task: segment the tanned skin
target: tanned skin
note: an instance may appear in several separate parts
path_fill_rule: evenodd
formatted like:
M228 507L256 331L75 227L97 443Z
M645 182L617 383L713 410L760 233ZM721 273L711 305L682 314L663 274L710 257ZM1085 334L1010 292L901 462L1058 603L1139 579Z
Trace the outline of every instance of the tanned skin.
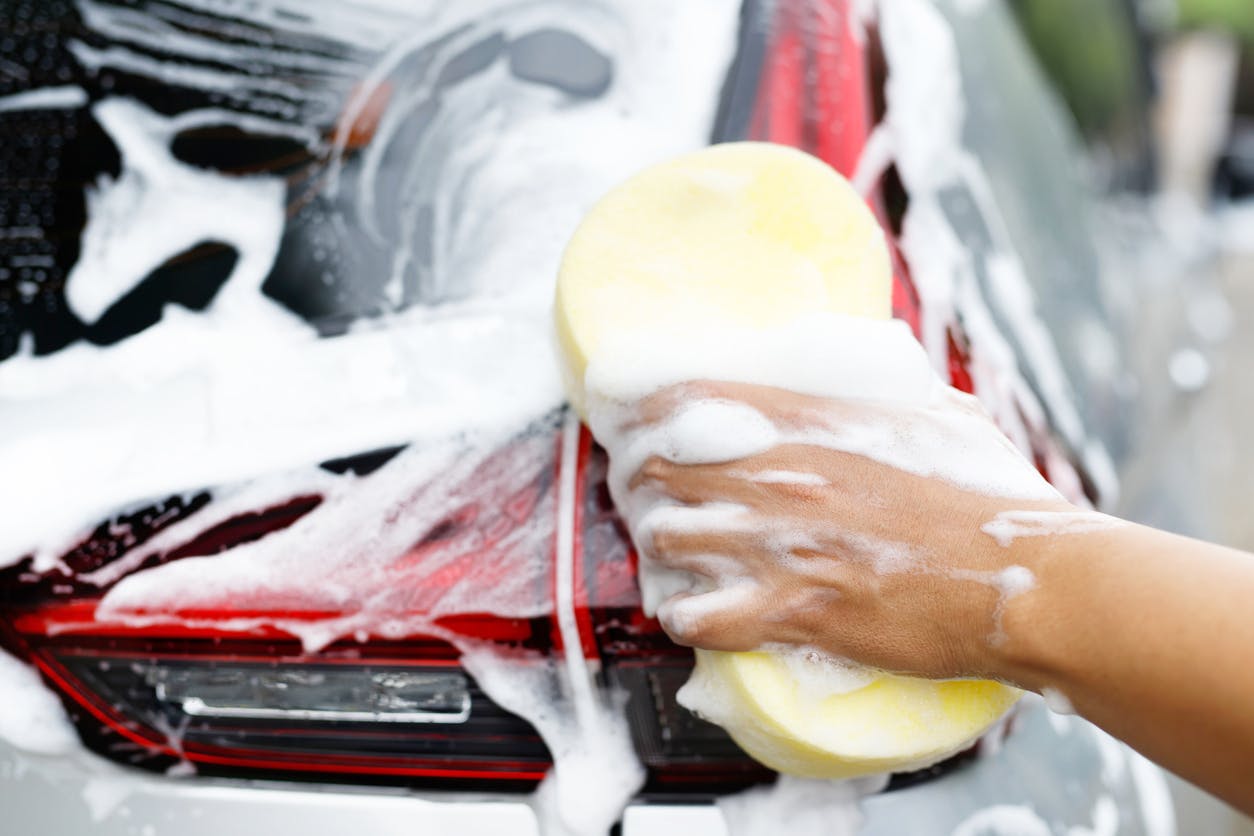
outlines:
M683 504L736 503L774 527L818 532L808 547L793 550L789 561L764 539L729 531L658 531L643 548L660 564L701 573L710 553L729 558L757 581L755 596L726 609L695 607L698 617L677 618L684 594L665 603L658 616L677 643L718 650L751 650L769 641L809 645L884 670L932 678L993 678L1039 693L1049 688L1067 697L1079 714L1167 768L1249 813L1254 813L1254 556L1087 512L1066 502L1005 499L955 487L941 476L922 477L862 456L804 444L782 444L753 457L725 464L680 465L655 457L644 464L633 483ZM747 403L783 428L845 420L873 420L883 405L830 401L765 387L702 382L668 390L642 405L642 421L659 420L691 396ZM1089 524L1000 540L984 530L1001 512L1056 512L1060 520L1079 513ZM1013 566L1031 572L1032 588L1008 597L986 580ZM885 542L914 555L908 566L885 569L875 558ZM963 453L978 457L1007 442L989 419L986 440ZM819 477L793 483L752 479L752 474L782 471ZM898 409L892 420L928 421L928 414L905 415Z

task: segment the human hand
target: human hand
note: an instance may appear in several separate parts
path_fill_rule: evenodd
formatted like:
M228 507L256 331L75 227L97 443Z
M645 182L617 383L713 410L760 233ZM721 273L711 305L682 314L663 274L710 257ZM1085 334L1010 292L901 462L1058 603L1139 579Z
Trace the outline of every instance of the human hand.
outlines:
M937 678L993 674L990 650L1004 635L1000 617L1009 599L1032 586L1030 538L1001 545L989 524L1004 514L1044 515L1065 522L1091 516L1064 501L1002 435L974 399L950 389L937 403L924 406L829 400L755 385L701 382L669 388L641 402L619 426L618 443L611 445L612 487L628 521L647 570L682 574L690 582L671 587L657 614L665 630L679 643L717 650L742 651L775 644L804 646L885 670Z

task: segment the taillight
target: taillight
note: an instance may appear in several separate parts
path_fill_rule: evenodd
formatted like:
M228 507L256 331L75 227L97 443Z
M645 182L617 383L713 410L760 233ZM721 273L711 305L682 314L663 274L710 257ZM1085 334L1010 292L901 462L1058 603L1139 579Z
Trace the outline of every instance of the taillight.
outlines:
M346 560L320 583L293 527L315 523L324 499L299 493L268 508L238 508L207 490L190 501L174 500L109 519L41 572L30 558L0 571L0 643L32 661L62 696L85 743L100 755L159 772L181 763L217 774L263 777L306 775L320 780L530 788L551 766L548 750L530 723L499 708L459 665L458 638L529 650L540 658L555 645L555 626L543 613L550 605L559 423L555 412L493 451L476 450L479 463L456 476L435 471L413 490L441 497L447 515L425 522L396 552ZM193 585L157 586L158 598L136 597L134 606L101 608L109 593L132 577L192 569L196 579L245 547L266 547L284 562L247 594L231 595ZM395 479L408 460L399 455L327 464L314 483L342 493L359 489L371 478ZM304 628L342 639L315 650L297 640ZM493 614L504 595L513 595L522 617ZM510 533L524 526L534 535L520 547ZM329 585L347 595L326 595Z
M521 507L515 498L526 495L528 515L556 514L557 473L575 467L573 606L576 636L564 636L552 614L520 619L470 612L443 614L398 640L365 633L308 653L296 639L302 624L332 623L350 614L301 608L291 588L218 602L182 601L179 610L153 608L106 619L98 610L101 594L133 572L158 571L168 563L217 553L278 535L320 509L320 497L308 496L219 520L209 493L192 504L138 511L103 525L44 574L27 562L0 572L0 594L9 644L36 664L67 701L84 742L107 758L158 771L183 763L217 775L311 777L324 780L529 789L551 767L550 754L531 724L498 707L459 664L458 637L531 651L541 665L572 639L605 686L626 694L633 739L655 789L713 793L769 778L718 729L679 708L673 695L692 667L690 652L672 645L653 620L642 617L635 579L635 560L605 489L606 461L586 432L548 419L510 443L492 461L470 478L478 490L450 483L446 492L469 497L468 505L453 509L396 562L396 571L366 577L387 603L410 608L390 614L421 626L423 606L439 607L447 592L474 601L477 586L531 577L537 602L554 595L555 544L528 556L527 572L493 551ZM452 542L473 544L475 551L441 554L438 572L422 572L424 549ZM579 432L574 462L560 462L561 433ZM177 542L166 529L176 521L187 526L189 540ZM169 548L156 552L151 545L162 531ZM213 525L187 525L199 512Z
M534 783L550 766L548 751L530 724L496 706L458 665L456 650L438 642L399 644L364 654L349 645L310 658L295 645L241 642L84 640L53 641L33 653L32 660L71 702L71 710L84 741L101 755L156 771L187 762L210 774L254 775L299 774L350 781L372 777L385 780Z
M185 716L227 720L267 720L354 725L402 724L457 725L469 721L471 709L470 683L465 673L428 667L366 666L312 664L290 669L270 663L232 662L214 665L178 660L153 659L136 661L123 658L67 659L68 666L84 680L95 679L104 687L115 681L109 674L122 667L122 680L139 678L145 689L151 689L158 703Z

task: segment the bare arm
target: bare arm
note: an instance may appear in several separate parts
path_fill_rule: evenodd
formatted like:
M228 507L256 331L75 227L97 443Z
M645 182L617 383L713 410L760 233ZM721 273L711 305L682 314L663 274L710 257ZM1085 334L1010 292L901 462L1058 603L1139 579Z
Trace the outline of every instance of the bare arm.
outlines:
M720 598L704 592L675 595L658 610L663 626L681 643L722 650L750 650L768 642L807 644L885 670L937 678L975 676L1001 679L1038 692L1051 689L1064 695L1081 714L1162 764L1250 813L1254 807L1254 557L1085 511L1058 499L1017 500L955 486L942 475L919 475L821 443L807 443L804 431L764 452L732 463L680 465L657 457L645 462L630 489L654 491L672 503L696 509L711 503L744 509L731 517L724 512L707 525L663 514L637 530L643 551L662 565L708 576L706 589L734 580L739 594ZM701 384L665 393L643 409L645 421L663 420L669 405L696 397L747 403L780 427L793 430L835 422L895 421L904 433L925 432L936 412L912 414L809 398L778 390L730 384ZM1005 441L989 421L986 435L962 455L1004 462ZM1013 479L1040 479L1025 461L1011 465ZM953 408L970 412L971 403L959 400Z
M1052 688L1063 692L1081 714L1152 759L1248 812L1254 812L1254 579L1254 556L1139 526L1128 526L1104 532L1024 541L1017 549L1037 573L1039 588L1011 604L1006 612L1007 632L1013 638L995 654L989 667L1001 676L1033 690Z

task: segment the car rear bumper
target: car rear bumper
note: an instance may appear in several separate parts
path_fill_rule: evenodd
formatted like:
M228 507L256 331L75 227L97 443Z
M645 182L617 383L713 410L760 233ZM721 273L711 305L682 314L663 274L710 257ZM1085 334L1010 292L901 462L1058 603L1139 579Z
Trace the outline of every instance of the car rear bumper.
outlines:
M0 741L0 833L117 836L272 836L276 833L326 834L367 833L375 836L437 834L538 834L536 815L523 796L431 792L161 776L125 769L82 751L63 757L33 756ZM1130 750L1080 720L1052 716L1034 699L1018 716L1015 731L1000 750L924 784L872 797L863 804L868 819L861 833L882 836L900 834L1001 833L1007 825L1023 833L1108 832L1162 836L1175 832L1170 803L1160 772ZM634 802L623 817L623 836L675 833L698 836L728 833L720 811L714 804L661 804Z

